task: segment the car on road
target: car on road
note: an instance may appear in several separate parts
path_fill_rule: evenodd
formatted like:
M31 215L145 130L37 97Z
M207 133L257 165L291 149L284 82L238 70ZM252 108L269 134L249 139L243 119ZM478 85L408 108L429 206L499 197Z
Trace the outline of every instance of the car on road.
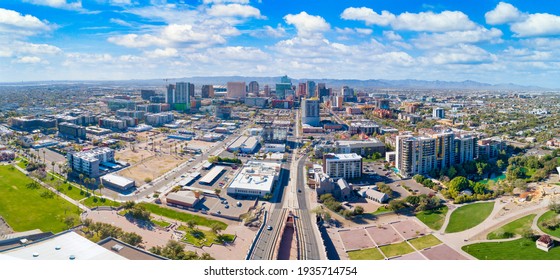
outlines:
M299 192L297 193L301 193L302 192L301 189L296 190Z
M268 231L272 230L272 226L269 225L267 228L267 230L270 230Z

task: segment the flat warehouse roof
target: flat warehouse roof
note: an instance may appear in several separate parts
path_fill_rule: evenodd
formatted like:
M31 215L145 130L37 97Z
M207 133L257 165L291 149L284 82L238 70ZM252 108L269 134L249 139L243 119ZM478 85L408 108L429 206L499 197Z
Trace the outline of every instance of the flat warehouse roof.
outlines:
M198 182L205 184L209 184L213 181L214 181L217 176L223 172L225 168L222 166L215 166Z

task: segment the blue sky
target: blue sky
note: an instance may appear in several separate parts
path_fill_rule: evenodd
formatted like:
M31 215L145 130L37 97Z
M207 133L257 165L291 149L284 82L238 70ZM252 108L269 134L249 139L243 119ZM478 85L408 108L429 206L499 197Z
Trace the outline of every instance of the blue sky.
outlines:
M470 80L492 83L512 83L560 88L560 2L547 0L511 1L472 0L468 1L368 0L343 1L337 0L305 0L291 1L269 0L56 0L2 0L0 6L0 82L43 80L108 80L230 75L259 76L287 75L297 78L408 79L461 81Z

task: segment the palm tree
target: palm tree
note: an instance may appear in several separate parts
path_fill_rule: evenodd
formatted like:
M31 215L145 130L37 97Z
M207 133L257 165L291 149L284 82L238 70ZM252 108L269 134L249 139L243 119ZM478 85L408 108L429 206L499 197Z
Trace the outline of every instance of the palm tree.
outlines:
M101 190L105 188L105 187L101 182L98 186L99 194L99 196L103 195L101 194Z
M187 220L187 227L192 230L195 229L196 225L196 224L193 220L189 220L188 222Z
M84 182L84 175L83 174L79 174L79 178L83 186Z
M51 162L53 175L55 173L54 168L56 164L54 161L52 162Z
M45 164L45 158L46 152L43 148L43 164Z

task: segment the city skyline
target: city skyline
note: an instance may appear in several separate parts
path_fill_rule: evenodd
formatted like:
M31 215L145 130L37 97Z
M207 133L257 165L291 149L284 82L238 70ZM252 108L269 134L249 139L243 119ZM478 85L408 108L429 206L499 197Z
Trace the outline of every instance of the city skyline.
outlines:
M287 73L296 78L318 77L336 79L406 79L455 81L472 80L491 84L510 83L556 88L560 86L554 77L558 74L560 35L560 4L541 1L524 2L520 1L477 1L476 5L451 1L403 1L379 2L299 1L287 4L274 1L223 0L179 1L155 1L106 0L84 1L56 0L8 0L0 4L0 60L4 66L0 72L0 82L51 80L99 80L169 78L196 76L279 76Z

